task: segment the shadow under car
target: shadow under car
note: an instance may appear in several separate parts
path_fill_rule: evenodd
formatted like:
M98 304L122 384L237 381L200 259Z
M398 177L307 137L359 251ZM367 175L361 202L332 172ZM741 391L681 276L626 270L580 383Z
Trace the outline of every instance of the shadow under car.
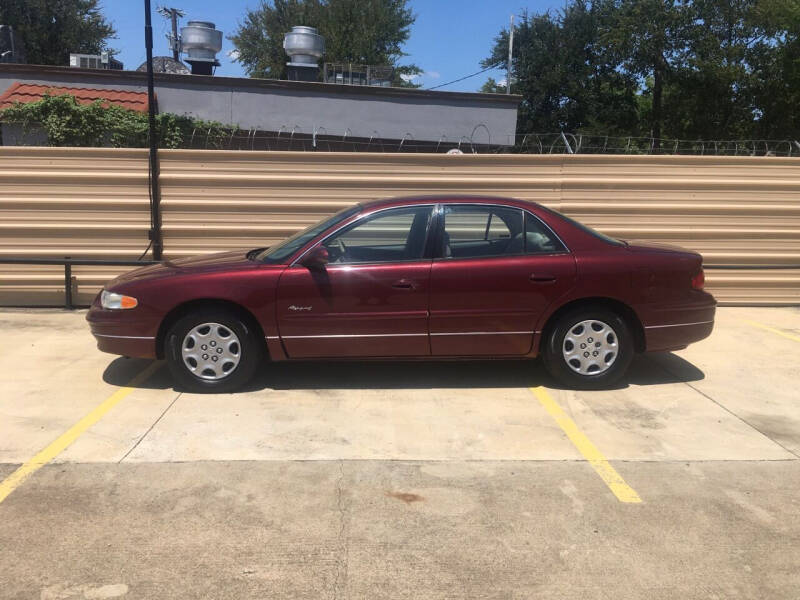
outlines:
M528 359L466 360L443 360L428 359L412 361L386 360L329 360L266 362L254 378L240 391L247 392L268 389L292 390L357 389L406 389L461 388L478 389L535 387L541 385L556 389L565 389L546 373L541 361ZM697 381L705 378L704 372L674 353L654 353L635 356L626 377L608 389L623 389L629 386L644 386ZM104 382L118 386L127 386L132 378L152 361L141 359L128 359L120 357L112 361L103 373ZM147 389L176 389L165 364L157 373L135 387Z

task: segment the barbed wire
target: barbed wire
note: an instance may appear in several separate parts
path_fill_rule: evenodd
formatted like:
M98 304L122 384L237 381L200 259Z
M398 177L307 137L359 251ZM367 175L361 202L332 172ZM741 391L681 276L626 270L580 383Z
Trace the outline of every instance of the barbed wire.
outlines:
M464 135L457 139L449 139L443 133L436 141L415 139L411 132L398 139L383 138L377 131L369 138L352 136L348 130L342 135L325 135L325 128L320 126L312 133L303 133L286 129L276 132L267 132L256 130L233 130L223 133L195 130L178 142L177 147L189 149L216 149L273 151L326 152L443 153L456 150L464 153L497 154L590 154L673 155L750 156L800 156L800 142L791 139L703 140L683 140L679 139L568 133L524 133L507 136L503 143L498 143L489 136ZM476 137L486 137L480 143Z
M384 137L375 129L369 137L353 136L349 127L340 135L331 134L325 126L316 126L311 132L303 132L300 126L291 127L284 125L274 131L251 129L194 129L178 138L170 137L169 147L184 149L252 150L265 151L415 153L520 154L588 154L643 155L775 156L800 157L800 142L793 139L697 140L610 135L591 133L519 133L502 136L494 135L484 123L478 123L469 135L463 135L456 139L441 133L436 141L417 139L422 136L406 132L400 139ZM125 140L114 136L113 145L127 147L143 147L147 145L146 135L136 134Z
M560 132L547 134L531 133L514 135L513 152L545 154L640 154L685 155L766 156L800 156L800 144L797 140L785 139L781 140L759 139L733 140L695 140L590 134L577 134Z

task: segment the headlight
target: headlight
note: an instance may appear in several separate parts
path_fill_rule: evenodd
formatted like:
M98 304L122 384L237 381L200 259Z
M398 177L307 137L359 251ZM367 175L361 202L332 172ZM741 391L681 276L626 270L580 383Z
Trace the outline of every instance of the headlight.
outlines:
M101 306L106 309L131 309L136 307L138 303L137 299L132 297L103 290L101 294Z

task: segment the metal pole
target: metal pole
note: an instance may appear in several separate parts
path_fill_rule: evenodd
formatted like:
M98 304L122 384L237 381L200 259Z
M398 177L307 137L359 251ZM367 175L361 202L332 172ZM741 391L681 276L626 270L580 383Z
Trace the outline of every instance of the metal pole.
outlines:
M65 309L70 310L74 309L71 281L72 277L71 270L71 264L68 262L64 262L64 272L65 294ZM71 257L65 257L65 260L69 260Z
M157 148L158 143L155 120L155 104L153 66L153 43L150 0L144 0L145 16L145 36L147 71L148 101L149 147L149 162L150 174L149 181L151 197L151 227L149 236L152 244L152 254L154 259L160 261L162 257L163 246L161 237L160 206L159 172Z
M173 57L175 61L179 61L178 33L177 28L177 10L173 8L174 9L170 9L171 22L172 26L172 41Z
M508 55L507 64L507 78L506 94L510 94L511 79L512 67L513 47L514 31L514 15L512 14L510 18L509 41Z

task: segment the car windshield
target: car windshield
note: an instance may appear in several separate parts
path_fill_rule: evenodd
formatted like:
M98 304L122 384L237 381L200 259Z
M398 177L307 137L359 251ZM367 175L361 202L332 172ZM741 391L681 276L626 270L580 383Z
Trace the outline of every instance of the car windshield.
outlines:
M335 225L345 220L360 211L361 207L359 205L343 209L332 216L295 234L276 245L268 248L263 251L256 256L254 260L269 264L278 264L285 260L322 232Z
M624 246L627 244L620 240L611 237L597 231L553 209L541 206L542 209L560 218L581 230L609 244L620 246Z

